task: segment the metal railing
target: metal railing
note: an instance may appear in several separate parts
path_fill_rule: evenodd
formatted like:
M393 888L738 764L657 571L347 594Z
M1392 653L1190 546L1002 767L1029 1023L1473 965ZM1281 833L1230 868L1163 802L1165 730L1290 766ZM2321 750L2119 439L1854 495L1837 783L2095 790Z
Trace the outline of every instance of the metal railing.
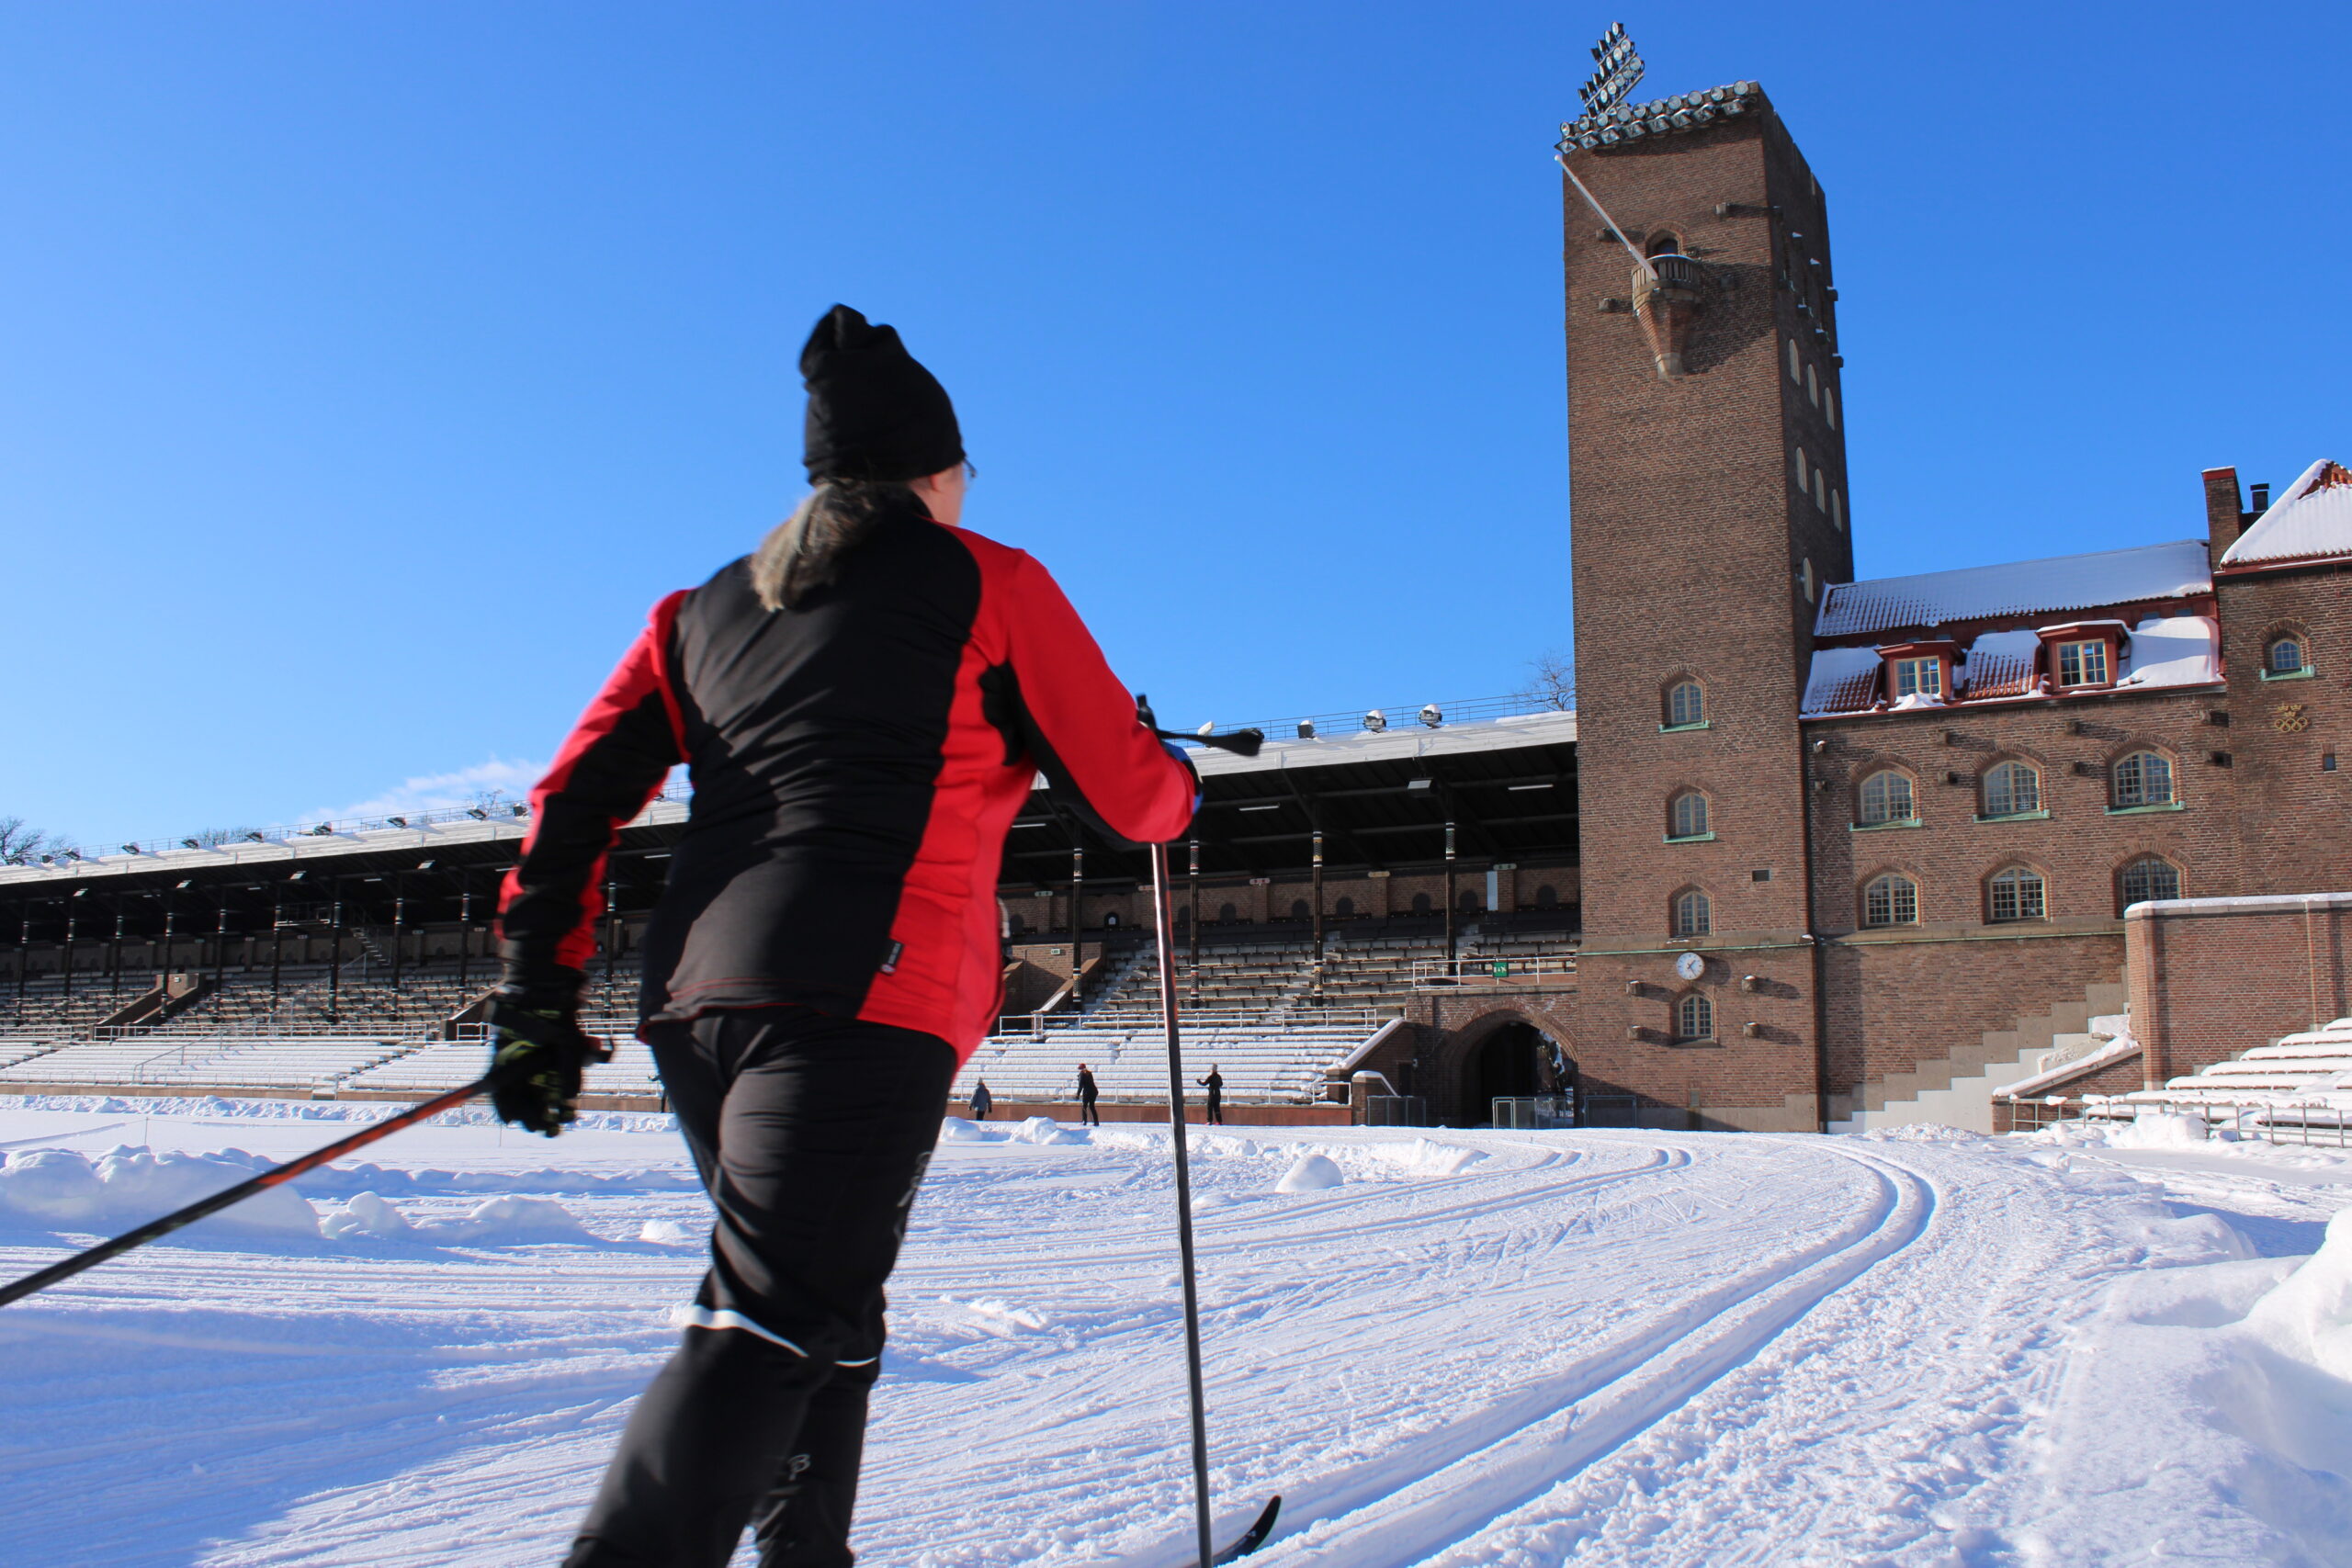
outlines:
M2217 1125L2271 1143L2352 1148L2352 1108L2324 1100L2220 1100L2203 1098L2177 1100L2087 1095L2077 1098L2052 1096L1996 1097L1996 1103L2010 1110L2012 1131L2036 1131L2064 1122L2133 1121L2143 1113L2185 1115L2205 1122L2210 1134Z
M1563 977L1576 974L1576 954L1561 953L1468 955L1451 960L1416 960L1411 972L1410 984L1416 988L1504 984L1544 977Z
M1264 1021L1257 1010L1228 1013L1184 1009L1180 1022L1184 1034L1228 1036L1238 1033L1277 1035L1297 1027L1363 1029L1367 1034L1379 1028L1385 1020L1380 1010L1301 1008L1278 1020ZM1156 1015L1147 1018L1037 1012L1001 1016L989 1038L1046 1040L1051 1034L1077 1030L1136 1037L1160 1035L1160 1023Z

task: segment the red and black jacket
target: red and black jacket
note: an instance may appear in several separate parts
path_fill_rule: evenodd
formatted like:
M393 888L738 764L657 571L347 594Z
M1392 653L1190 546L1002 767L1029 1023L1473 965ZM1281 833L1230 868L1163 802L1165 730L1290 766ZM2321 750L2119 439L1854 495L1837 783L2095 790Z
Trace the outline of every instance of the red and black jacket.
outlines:
M723 1009L793 1004L937 1034L966 1056L994 1022L1001 967L996 891L1003 840L1037 773L1115 837L1140 843L1181 837L1193 810L1196 780L1137 720L1134 704L1051 576L1029 556L909 510L888 514L798 609L765 610L752 589L748 558L732 562L700 588L666 596L533 792L534 827L502 897L502 951L510 980L543 983L590 960L606 852L680 761L691 764L692 808L644 940L643 1019L676 1021Z

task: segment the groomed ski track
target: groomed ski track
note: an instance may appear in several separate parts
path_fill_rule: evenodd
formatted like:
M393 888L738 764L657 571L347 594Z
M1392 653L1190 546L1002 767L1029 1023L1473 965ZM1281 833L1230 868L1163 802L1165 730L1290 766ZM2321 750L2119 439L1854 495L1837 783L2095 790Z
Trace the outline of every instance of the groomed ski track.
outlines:
M1631 1133L1226 1132L1193 1138L1218 1532L1238 1530L1271 1492L1286 1495L1280 1531L1252 1563L1401 1568L1415 1564L2003 1562L2023 1549L2020 1528L2045 1511L2034 1461L2064 1370L2063 1340L2115 1277L2158 1261L2212 1261L2218 1221L2176 1218L2133 1180L2069 1172L1984 1144ZM376 1181L413 1220L464 1214L486 1177L563 1204L589 1232L570 1241L504 1245L209 1235L141 1253L0 1319L12 1393L0 1425L0 1562L112 1568L551 1563L697 1272L697 1247L636 1240L645 1223L704 1224L669 1134L592 1132L550 1144L438 1126L386 1147L406 1187ZM893 1293L894 1348L879 1396L858 1546L875 1565L1185 1563L1189 1504L1165 1133L1114 1125L1082 1142L1026 1142L1001 1127L942 1146ZM57 1146L102 1150L138 1131L163 1145L292 1153L337 1129L57 1114ZM1345 1186L1283 1195L1277 1180L1306 1151L1338 1162ZM7 1221L0 1258L11 1272L46 1259L58 1245ZM311 1190L323 1209L360 1189L356 1176Z

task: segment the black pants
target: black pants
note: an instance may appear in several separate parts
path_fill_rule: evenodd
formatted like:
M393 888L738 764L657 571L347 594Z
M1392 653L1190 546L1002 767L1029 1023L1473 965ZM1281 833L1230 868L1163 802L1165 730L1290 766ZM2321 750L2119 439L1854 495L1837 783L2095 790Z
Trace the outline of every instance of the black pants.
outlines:
M1080 1105L1082 1124L1101 1125L1101 1121L1095 1098L1081 1099Z
M1210 1124L1221 1124L1223 1121L1221 1093L1213 1090L1207 1098L1204 1121Z
M651 1042L672 1104L717 1212L710 1267L696 1295L696 1324L639 1402L565 1568L723 1568L749 1524L755 1529L762 1568L845 1568L869 1392L877 1376L884 1338L885 1288L937 1134L956 1059L947 1043L928 1034L787 1008L715 1013L684 1025L656 1026Z

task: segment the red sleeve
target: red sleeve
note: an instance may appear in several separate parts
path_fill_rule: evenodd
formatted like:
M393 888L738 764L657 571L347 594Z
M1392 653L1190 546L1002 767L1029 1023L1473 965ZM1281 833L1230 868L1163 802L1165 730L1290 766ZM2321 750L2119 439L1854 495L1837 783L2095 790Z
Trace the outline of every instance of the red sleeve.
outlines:
M1011 660L1030 725L1035 760L1056 786L1074 791L1114 834L1136 843L1165 842L1182 836L1193 817L1197 784L1189 766L1177 759L1137 720L1135 700L1112 671L1093 638L1050 574L1031 558L1022 554L1013 566L1008 631Z
M552 969L584 969L594 951L594 922L604 911L602 886L606 857L621 828L639 815L658 792L672 767L685 760L682 714L669 675L671 631L684 591L668 595L655 606L647 625L571 731L548 772L532 792L532 824L517 865L505 878L501 901L502 955L509 979L545 981Z

